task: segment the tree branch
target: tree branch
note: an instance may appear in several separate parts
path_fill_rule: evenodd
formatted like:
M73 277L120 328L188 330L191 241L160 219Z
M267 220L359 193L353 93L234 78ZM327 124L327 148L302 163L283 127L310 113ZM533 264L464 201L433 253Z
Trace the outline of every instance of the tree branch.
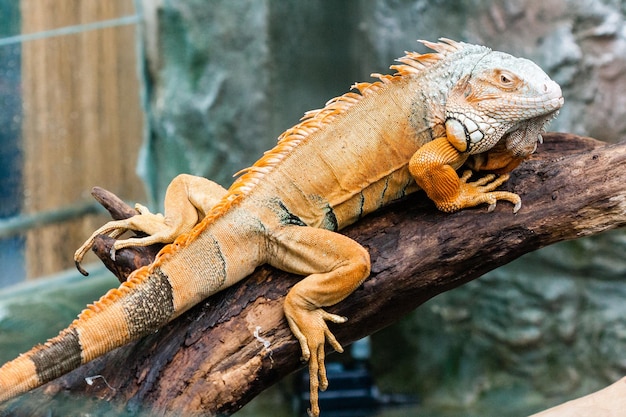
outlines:
M331 329L344 345L385 327L434 296L471 280L526 253L555 242L586 236L626 225L626 143L607 145L592 139L554 133L544 135L545 143L533 158L523 163L513 174L506 187L522 196L522 209L515 216L510 205L500 202L494 212L488 213L485 207L449 214L439 213L421 192L370 216L342 232L370 249L373 273L354 294L328 311L349 317L347 325L332 325ZM246 280L206 300L153 335L118 349L8 405L15 416L41 415L43 410L56 409L63 398L86 398L84 409L96 414L111 410L158 416L175 411L176 415L202 415L235 412L261 391L302 366L299 348L282 315L283 296L300 278L268 267L261 267ZM258 326L262 337L271 343L267 349L254 335ZM146 262L150 256L132 254L131 258ZM104 375L87 385L85 376ZM116 274L123 278L127 267L118 268ZM105 241L97 251L107 250Z

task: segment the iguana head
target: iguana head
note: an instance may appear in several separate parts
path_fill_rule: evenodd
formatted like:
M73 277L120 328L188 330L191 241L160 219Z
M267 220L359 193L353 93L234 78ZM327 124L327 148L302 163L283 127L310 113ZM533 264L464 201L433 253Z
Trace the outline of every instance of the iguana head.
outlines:
M445 108L445 126L448 139L458 151L476 154L489 150L504 138L508 150L520 156L532 153L541 137L541 133L546 123L554 117L563 104L563 97L559 85L548 77L543 70L531 61L495 51L487 51L476 63L452 88L448 97Z

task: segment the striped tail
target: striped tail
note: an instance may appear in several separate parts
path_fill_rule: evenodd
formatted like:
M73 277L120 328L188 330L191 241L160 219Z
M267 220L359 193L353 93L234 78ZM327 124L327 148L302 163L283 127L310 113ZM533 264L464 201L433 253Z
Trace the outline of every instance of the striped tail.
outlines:
M172 287L167 276L156 266L148 266L135 271L128 280L118 288L111 290L98 301L87 307L69 327L61 331L59 335L43 344L35 347L0 368L0 403L47 383L116 348L157 330L175 316Z

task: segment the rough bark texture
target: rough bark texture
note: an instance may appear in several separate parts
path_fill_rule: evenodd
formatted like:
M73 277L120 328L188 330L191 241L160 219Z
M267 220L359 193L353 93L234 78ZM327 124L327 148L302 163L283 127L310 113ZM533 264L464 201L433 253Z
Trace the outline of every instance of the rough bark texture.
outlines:
M523 204L521 211L513 216L511 206L501 202L492 214L483 207L450 215L439 213L421 192L382 210L343 232L370 249L373 273L355 293L328 311L349 317L349 323L330 327L340 342L345 345L388 325L435 295L463 284L528 252L558 241L577 238L626 225L626 141L616 145L606 145L591 139L565 134L545 134L545 143L534 158L524 163L515 172L505 187L522 195ZM300 278L263 266L246 280L206 300L155 334L119 349L5 406L4 411L17 416L41 415L48 409L61 410L63 399L72 398L71 404L98 415L115 410L117 414L146 415L207 415L235 412L264 389L301 366L299 349L282 316L282 297ZM270 342L266 349L255 334ZM99 375L91 384L86 383L85 378ZM77 405L77 398L85 399L84 405Z

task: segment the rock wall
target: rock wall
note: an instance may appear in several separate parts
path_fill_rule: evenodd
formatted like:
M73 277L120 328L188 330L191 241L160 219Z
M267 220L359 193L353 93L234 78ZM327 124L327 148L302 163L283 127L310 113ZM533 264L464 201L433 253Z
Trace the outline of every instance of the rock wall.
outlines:
M477 0L463 2L449 1L362 1L361 11L364 51L372 50L374 59L373 67L382 67L402 50L415 48L415 38L434 39L442 36L490 46L494 49L529 58L537 62L563 87L566 104L558 119L552 124L551 128L611 141L620 140L626 130L626 121L621 115L626 104L626 100L621 93L626 87L626 45L623 2L594 0L551 0L499 1Z
M180 171L207 176L228 186L231 173L253 163L284 129L294 124L304 111L322 106L327 99L345 92L354 81L367 80L369 72L382 72L405 50L424 50L414 40L445 37L477 43L535 60L563 86L566 105L550 128L614 142L621 140L626 130L626 46L623 2L592 0L473 0L461 2L449 0L276 1L236 0L211 1L192 0L184 2L163 2L154 12L152 29L147 31L149 134L144 148L143 173L156 201L161 201L165 184ZM475 282L434 299L402 323L374 337L374 370L383 388L420 394L431 415L523 415L598 388L625 374L625 366L626 269L624 233L619 233L558 245L530 255Z

